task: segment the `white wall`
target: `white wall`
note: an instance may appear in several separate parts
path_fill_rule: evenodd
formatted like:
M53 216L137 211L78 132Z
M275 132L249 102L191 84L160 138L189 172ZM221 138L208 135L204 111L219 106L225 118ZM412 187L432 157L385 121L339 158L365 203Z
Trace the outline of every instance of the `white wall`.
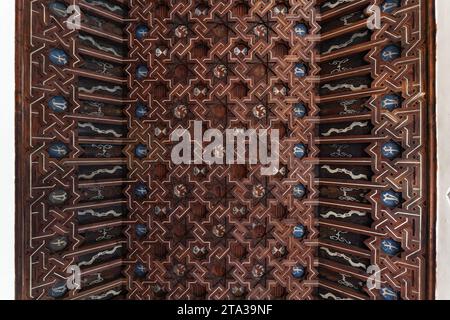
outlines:
M450 191L450 144L449 140L450 134L450 18L450 0L437 0L437 38L437 80L436 84L437 88L437 125L438 131L437 135L438 141L438 204L437 208L438 212L437 237L437 299L450 299Z
M2 35L2 43L0 47L0 183L0 300L14 299L14 169L14 46L15 18L14 0L0 0L0 31ZM447 196L450 192L450 65L450 0L436 0L437 4L438 41L437 45L438 63L437 69L438 149L438 192L437 259L437 299L450 299L450 200Z

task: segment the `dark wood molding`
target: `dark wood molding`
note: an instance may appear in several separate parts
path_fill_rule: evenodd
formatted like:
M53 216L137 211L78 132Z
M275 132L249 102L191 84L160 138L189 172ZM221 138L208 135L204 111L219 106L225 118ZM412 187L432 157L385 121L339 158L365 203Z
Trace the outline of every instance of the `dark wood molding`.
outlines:
M427 73L428 71L428 104L426 110L428 114L428 121L427 125L428 129L428 190L429 197L428 212L428 238L427 261L427 298L431 300L435 299L436 293L436 269L437 265L436 256L436 248L437 240L436 235L437 213L437 169L437 131L436 127L437 123L436 104L436 35L437 28L436 21L436 7L435 0L428 1L426 22L427 28L427 46L428 50L427 54L428 58Z
M26 86L28 80L28 76L29 59L28 55L29 47L27 44L29 41L29 31L30 22L25 13L30 1L24 0L16 0L16 30L15 61L16 69L15 82L16 86L15 127L16 163L16 184L15 188L16 192L15 236L15 267L16 299L20 300L27 298L23 291L26 287L24 273L24 266L26 259L25 241L24 234L26 228L24 219L27 200L27 184L25 178L28 174L26 171L26 150L28 131L25 118L27 97Z

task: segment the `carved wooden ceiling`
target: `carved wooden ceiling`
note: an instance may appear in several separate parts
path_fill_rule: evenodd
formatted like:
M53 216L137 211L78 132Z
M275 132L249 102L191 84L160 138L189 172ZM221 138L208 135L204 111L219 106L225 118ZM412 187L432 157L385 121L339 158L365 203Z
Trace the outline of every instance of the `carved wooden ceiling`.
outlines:
M399 299L410 300L432 298L433 285L433 158L431 69L433 44L428 35L432 28L430 0L290 0L244 1L46 0L18 1L17 56L18 77L17 132L17 297L21 299L329 299L340 300ZM168 137L176 128L192 128L194 120L203 121L205 128L279 129L281 133L281 166L276 176L262 176L258 165L174 165L169 157L173 144ZM71 30L66 22L71 15L67 8L74 3L81 9L81 29ZM381 7L381 29L372 29L367 26L369 5ZM81 268L81 289L69 290L67 282L69 266ZM367 287L372 278L379 281L376 288Z

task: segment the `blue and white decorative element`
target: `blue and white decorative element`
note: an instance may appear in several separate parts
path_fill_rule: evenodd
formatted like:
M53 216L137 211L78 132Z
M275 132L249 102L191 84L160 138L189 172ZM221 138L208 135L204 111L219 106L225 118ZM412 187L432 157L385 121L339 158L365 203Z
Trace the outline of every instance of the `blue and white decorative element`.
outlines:
M382 50L381 55L381 59L386 62L390 62L400 57L401 57L401 50L399 46L395 45L388 45Z
M147 157L149 151L147 147L147 146L140 144L138 145L137 145L134 152L136 157L142 159L146 157Z
M402 199L402 194L391 190L389 190L381 193L381 200L384 206L388 207L393 209L398 207L401 203Z
M381 7L382 11L386 13L392 13L393 11L401 6L401 0L385 0Z
M65 249L69 243L69 241L67 237L65 236L62 236L54 238L53 239L49 241L47 247L53 252L59 252Z
M59 282L53 286L49 291L49 296L56 299L64 297L67 294L68 290L66 283L67 282Z
M148 110L147 106L146 106L142 104L138 104L136 107L135 114L138 119L141 119L148 115L149 110Z
M300 37L305 37L308 33L308 27L303 23L299 23L295 25L294 30L295 34Z
M146 267L142 264L138 263L135 267L134 271L135 275L139 278L144 278L146 276L147 272L147 271Z
M294 266L292 270L292 274L294 278L298 279L302 279L303 278L305 274L305 270L304 267L300 266Z
M149 32L149 28L145 25L140 25L136 28L136 32L135 34L137 39L140 40L141 40L147 36Z
M304 104L300 103L293 105L293 113L295 117L300 118L304 118L306 116L307 112L307 110Z
M401 250L401 244L391 239L386 239L381 242L381 250L385 253L390 256L396 256Z
M136 76L138 80L141 80L148 77L149 71L147 67L147 66L142 65L138 67L136 71Z
M398 143L391 141L386 143L382 146L381 151L382 155L386 158L392 160L400 156L402 152L402 148L401 147Z
M307 66L303 63L296 63L295 65L294 72L295 76L299 78L302 78L306 76L307 74Z
M398 293L393 290L392 288L388 287L382 287L380 290L380 294L384 300L389 301L394 301L398 300Z
M59 66L63 66L67 64L69 59L68 56L65 51L64 51L60 49L51 49L49 54L49 58L52 63Z
M295 226L292 233L295 239L303 239L306 233L306 229L304 225L298 224L300 225Z
M148 229L146 225L142 224L137 224L135 228L135 233L138 238L140 238L146 236L148 233Z
M49 8L52 13L59 17L66 17L68 16L67 7L66 5L60 2L53 2L49 4Z
M298 199L302 199L306 194L306 187L304 185L300 184L295 186L294 185L293 192L293 196Z
M146 185L142 184L138 184L134 189L134 195L139 198L143 198L147 196L149 192L149 191Z
M68 103L64 97L60 96L55 96L49 100L48 105L49 108L56 113L63 113L67 111L68 109Z
M381 105L383 109L386 109L392 112L394 110L400 108L402 103L401 98L399 95L393 94L388 94L390 95L385 95L381 100Z
M307 148L304 144L300 143L302 144L296 144L294 147L294 153L295 157L301 159L305 157L307 153Z
M48 150L49 155L51 158L62 159L68 156L68 155L70 151L67 145L61 142L55 142L51 144Z

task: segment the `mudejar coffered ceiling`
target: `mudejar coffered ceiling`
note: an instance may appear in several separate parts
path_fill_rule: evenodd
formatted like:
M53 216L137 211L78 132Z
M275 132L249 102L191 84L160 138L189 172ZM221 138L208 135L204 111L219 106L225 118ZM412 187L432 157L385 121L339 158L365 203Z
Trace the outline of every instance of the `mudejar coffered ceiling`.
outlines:
M432 63L433 52L431 2L423 0L279 0L255 1L34 0L18 1L17 54L17 177L17 297L23 299L256 299L411 300L431 298L433 290L434 175L434 161ZM261 165L241 164L173 164L171 133L178 128L194 129L194 121L201 121L204 129L277 129L280 134L280 165L274 176L261 175ZM76 272L80 285L74 289L67 280Z

